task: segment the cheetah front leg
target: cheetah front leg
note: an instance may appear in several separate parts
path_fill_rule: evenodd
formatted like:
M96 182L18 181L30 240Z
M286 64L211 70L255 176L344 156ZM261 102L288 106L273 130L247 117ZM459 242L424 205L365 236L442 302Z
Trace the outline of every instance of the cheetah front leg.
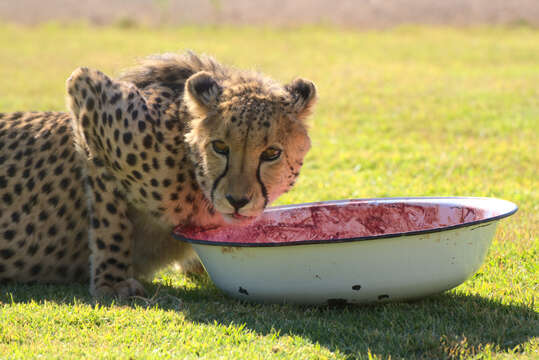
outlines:
M136 295L144 295L144 288L138 281L133 278L133 261L132 256L133 226L127 216L127 204L124 198L116 188L114 183L106 170L93 164L89 166L85 184L88 203L90 225L89 236L91 276L90 291L92 295L103 296L113 295L124 298Z
M72 122L76 147L86 158L86 188L90 219L89 244L91 251L91 293L97 295L115 295L126 297L143 293L143 286L133 278L133 227L127 216L127 198L129 194L131 181L135 179L130 168L133 164L133 154L137 152L135 134L146 137L152 142L155 135L152 128L156 114L155 110L149 110L145 99L133 84L113 80L101 72L85 68L78 68L67 81L68 105L73 115Z

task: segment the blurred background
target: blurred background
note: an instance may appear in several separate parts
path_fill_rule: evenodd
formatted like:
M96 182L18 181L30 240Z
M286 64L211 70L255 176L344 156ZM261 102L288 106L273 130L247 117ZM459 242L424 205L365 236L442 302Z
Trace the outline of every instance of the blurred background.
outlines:
M408 23L463 25L488 24L539 24L539 1L535 0L335 0L331 1L321 0L186 0L94 0L87 1L72 0L2 0L0 4L0 20L14 21L30 24L53 20L86 20L95 24L108 24L120 22L143 24L252 24L264 24L295 25L309 23L319 23L358 27L385 27Z

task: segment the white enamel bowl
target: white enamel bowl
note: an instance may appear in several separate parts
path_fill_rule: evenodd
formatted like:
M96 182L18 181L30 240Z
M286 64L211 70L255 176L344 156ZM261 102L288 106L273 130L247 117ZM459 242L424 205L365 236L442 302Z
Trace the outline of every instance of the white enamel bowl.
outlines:
M192 244L214 283L227 294L242 300L272 303L322 304L329 303L364 303L414 299L448 290L462 283L478 270L484 259L495 232L497 221L517 212L517 205L504 200L488 198L450 197L433 198L394 198L336 201L268 208L254 223L244 227L229 227L214 229L176 228L174 237Z

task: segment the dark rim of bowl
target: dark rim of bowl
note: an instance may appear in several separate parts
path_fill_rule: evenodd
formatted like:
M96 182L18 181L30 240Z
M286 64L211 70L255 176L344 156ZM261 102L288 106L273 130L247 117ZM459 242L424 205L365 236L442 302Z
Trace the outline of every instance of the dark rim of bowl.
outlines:
M285 242L247 243L213 241L209 240L192 239L173 232L173 237L178 240L196 244L216 246L233 247L268 247L291 246L336 243L342 243L373 240L409 236L439 232L457 229L477 225L481 225L469 230L472 231L481 227L490 225L489 223L494 222L512 215L518 211L518 206L510 201L495 198L481 197L392 197L390 198L375 198L335 200L316 202L285 205L268 208L268 210L277 210L314 205L328 205L351 201L370 201L374 202L384 200L384 201L401 200L429 200L436 199L445 200L456 199L489 200L502 201L507 202L513 205L513 209L500 215L470 222L465 222L460 224L430 229L405 232L347 238L316 240L305 240Z

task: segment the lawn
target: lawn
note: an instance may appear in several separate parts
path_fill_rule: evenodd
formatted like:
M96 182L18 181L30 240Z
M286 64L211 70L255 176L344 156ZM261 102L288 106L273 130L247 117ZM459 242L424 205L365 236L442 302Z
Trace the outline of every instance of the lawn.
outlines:
M86 65L116 75L137 58L154 53L191 49L212 54L222 61L239 67L256 68L284 82L298 75L314 80L319 89L319 103L311 122L313 146L295 189L278 200L278 204L360 197L455 195L500 197L519 204L519 213L502 221L485 262L477 274L456 289L421 301L368 306L306 307L240 303L221 294L207 276L185 277L167 269L148 285L154 299L95 303L84 286L0 285L0 358L114 358L279 358L362 359L381 358L539 358L539 30L524 27L451 29L447 28L407 27L381 31L353 31L318 26L287 29L240 27L196 27L151 29L127 26L95 28L84 25L45 25L30 27L0 24L0 112L23 110L64 110L64 81L77 66Z

